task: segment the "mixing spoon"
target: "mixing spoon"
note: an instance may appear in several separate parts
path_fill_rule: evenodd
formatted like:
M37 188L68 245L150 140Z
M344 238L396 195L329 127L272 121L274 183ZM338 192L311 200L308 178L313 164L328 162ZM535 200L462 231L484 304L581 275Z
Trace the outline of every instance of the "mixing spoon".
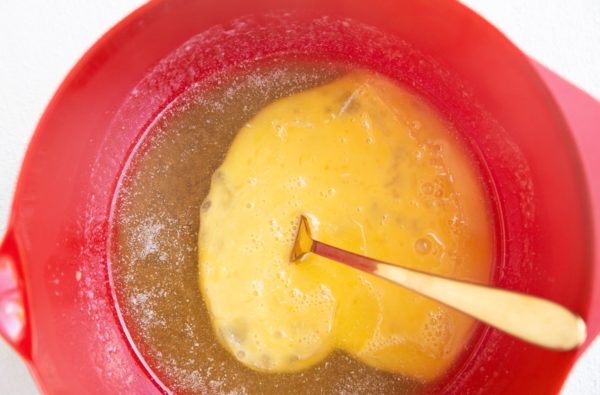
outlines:
M290 258L292 263L301 261L307 254L312 253L347 265L387 280L456 309L500 330L533 344L555 350L571 350L581 345L586 337L586 325L582 318L559 304L540 298L516 292L448 278L415 270L365 257L318 241L312 238L309 222L305 216L301 216L297 234Z

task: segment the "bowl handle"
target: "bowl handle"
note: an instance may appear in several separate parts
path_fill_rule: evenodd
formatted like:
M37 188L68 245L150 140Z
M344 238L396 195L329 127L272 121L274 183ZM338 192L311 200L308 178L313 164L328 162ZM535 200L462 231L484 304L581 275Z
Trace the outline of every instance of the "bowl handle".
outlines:
M533 65L548 87L559 105L572 132L580 155L588 186L592 211L593 237L593 245L595 249L593 255L591 302L589 314L586 321L588 332L588 337L580 351L583 352L600 333L600 183L600 121L600 103L589 95L538 63L532 60Z
M26 295L23 275L19 259L18 249L11 231L8 231L6 236L0 247L0 336L4 338L23 358L30 359L31 343L28 334L28 325L27 312L25 300Z

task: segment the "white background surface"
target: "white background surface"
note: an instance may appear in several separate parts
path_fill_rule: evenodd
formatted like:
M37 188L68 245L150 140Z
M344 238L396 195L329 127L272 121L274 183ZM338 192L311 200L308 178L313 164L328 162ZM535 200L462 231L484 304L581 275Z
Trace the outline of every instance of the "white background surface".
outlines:
M12 193L24 151L42 111L63 78L79 58L104 32L144 1L138 0L0 0L0 236L7 220ZM600 99L600 0L502 0L462 0L493 23L526 52L596 97ZM0 342L0 394L38 394L24 365L1 340ZM577 364L562 394L600 394L600 340L594 345Z

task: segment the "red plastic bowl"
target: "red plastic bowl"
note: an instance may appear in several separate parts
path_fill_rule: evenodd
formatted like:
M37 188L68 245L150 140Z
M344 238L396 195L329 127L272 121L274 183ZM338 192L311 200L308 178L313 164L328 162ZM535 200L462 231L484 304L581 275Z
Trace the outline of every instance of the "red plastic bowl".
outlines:
M24 357L43 392L55 394L106 393L160 393L169 379L150 371L129 341L114 303L108 279L108 218L117 181L130 152L153 117L186 88L220 69L283 53L296 53L314 57L347 61L377 70L420 92L445 113L477 156L497 206L498 254L494 283L554 300L581 314L588 323L590 335L585 346L574 352L553 352L528 345L494 330L482 330L457 368L438 389L446 393L527 394L557 393L576 358L597 334L600 326L600 267L593 238L600 222L592 213L588 184L596 195L599 182L590 176L600 168L589 168L586 179L571 133L549 92L524 55L491 26L457 2L423 0L399 1L302 0L206 1L163 0L150 3L133 13L102 38L74 68L53 98L37 128L23 164L6 237L0 249L0 333ZM244 15L262 15L277 10L293 12L282 18L257 17L234 25L229 22ZM231 29L214 29L203 40L189 41L189 48L173 52L189 39L217 24ZM341 17L375 27L381 33L358 29Z

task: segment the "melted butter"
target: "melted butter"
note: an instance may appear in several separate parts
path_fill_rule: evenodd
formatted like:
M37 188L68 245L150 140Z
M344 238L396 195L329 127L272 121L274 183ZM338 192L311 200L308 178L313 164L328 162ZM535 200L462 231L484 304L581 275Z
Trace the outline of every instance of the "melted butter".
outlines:
M238 133L221 167L215 172L209 193L201 209L199 244L200 285L218 339L240 362L253 369L270 372L300 371L323 360L336 348L373 367L427 381L439 377L452 365L469 339L474 321L444 306L379 279L316 256L309 256L299 265L290 265L289 257L299 214L308 215L314 238L374 258L448 276L482 282L488 279L493 251L491 223L487 213L485 194L468 155L435 111L413 95L381 77L363 73L353 73L327 85L284 98L266 107Z

